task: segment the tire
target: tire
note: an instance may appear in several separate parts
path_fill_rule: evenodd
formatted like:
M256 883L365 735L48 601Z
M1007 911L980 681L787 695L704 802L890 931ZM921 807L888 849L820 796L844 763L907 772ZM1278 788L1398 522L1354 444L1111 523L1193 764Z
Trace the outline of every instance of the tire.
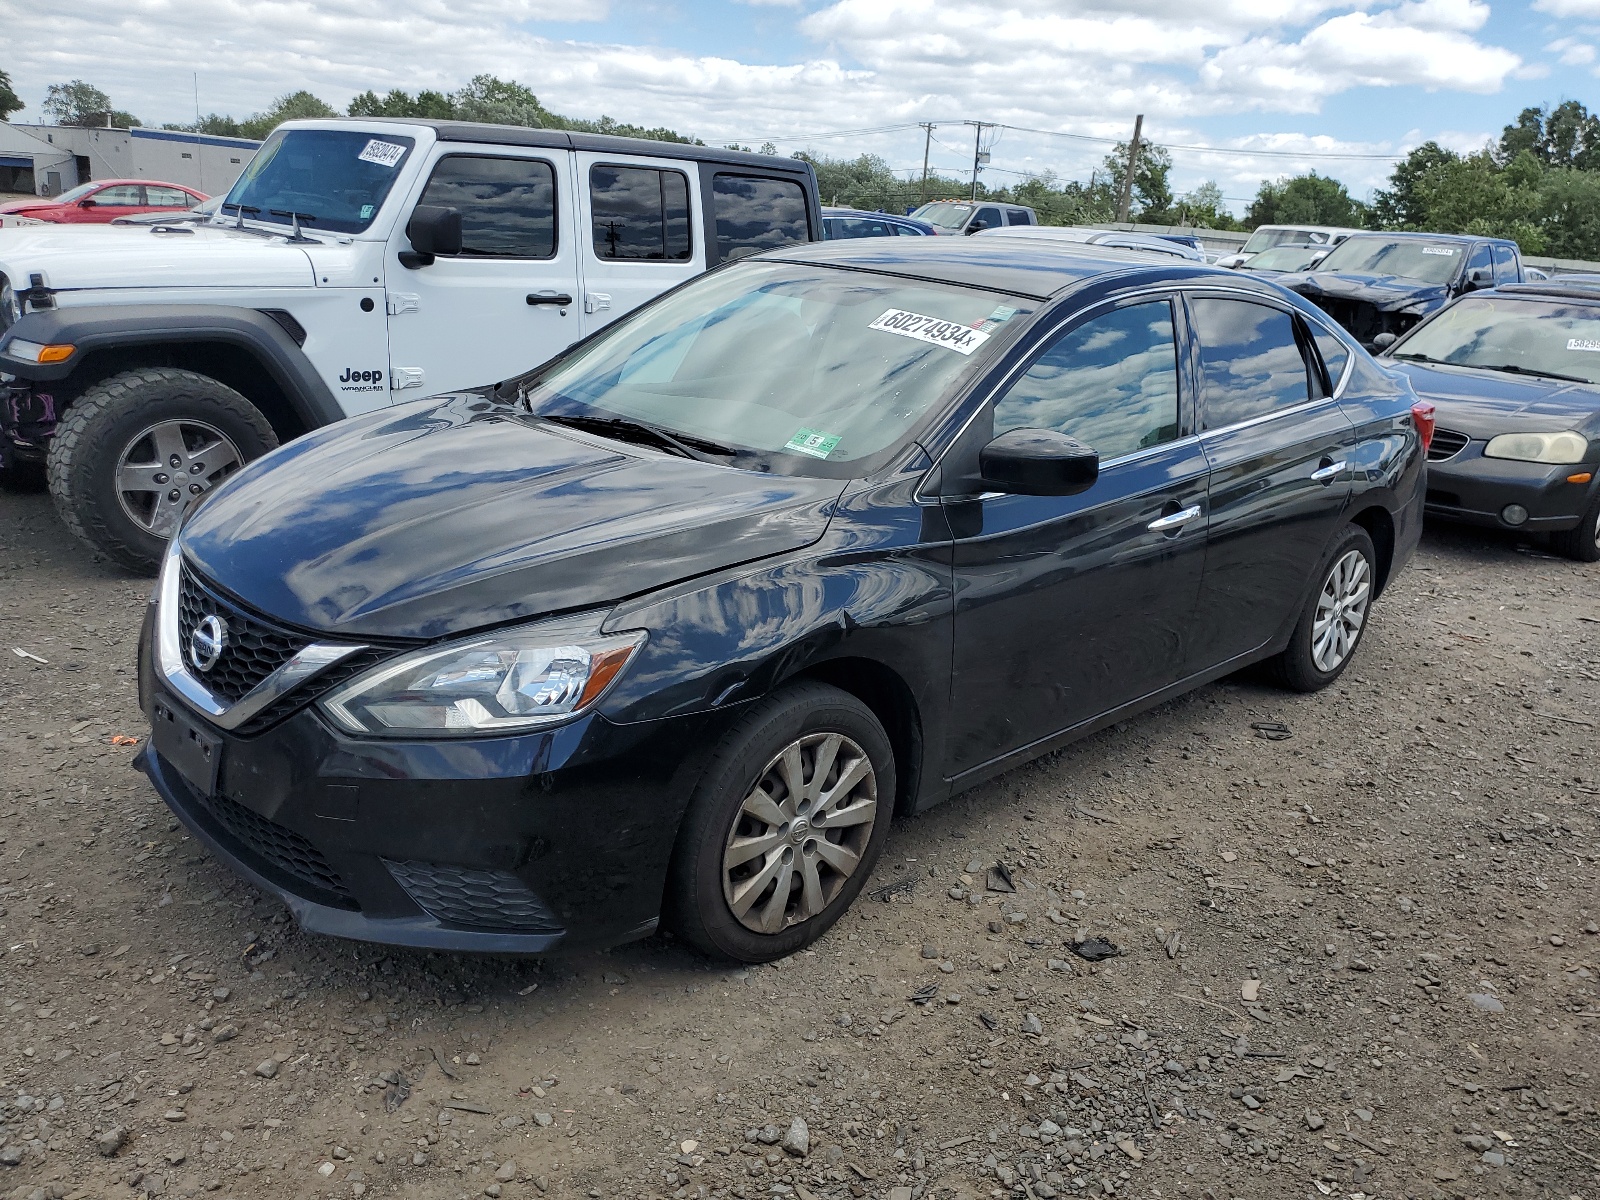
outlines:
M209 377L187 370L152 367L126 372L93 385L72 403L58 423L47 457L49 488L61 519L82 543L134 571L153 574L172 530L190 502L247 463L278 446L277 438L265 417L240 393ZM137 490L124 489L123 482L147 484Z
M1332 684L1352 661L1364 634L1375 592L1377 559L1373 542L1365 530L1354 524L1347 526L1318 572L1316 586L1305 604L1287 648L1269 662L1270 673L1279 685L1298 692L1315 692ZM1330 631L1323 622L1331 615L1334 623ZM1327 633L1334 635L1331 643L1323 640Z
M1600 491L1587 508L1574 529L1556 532L1551 535L1551 546L1562 556L1581 562L1590 563L1600 561Z
M866 882L887 838L896 792L895 764L889 739L872 711L853 696L827 685L808 683L789 688L760 703L726 734L708 762L681 828L669 877L665 909L669 925L686 941L710 956L758 964L784 957L814 942L844 913ZM820 830L814 816L825 806L869 819ZM801 798L791 802L784 758L798 746ZM838 787L841 771L857 775L847 791L831 799L826 789ZM816 759L834 749L817 796ZM730 864L725 855L742 851L749 857ZM755 793L759 784L765 787L766 804ZM773 820L756 815L763 807Z

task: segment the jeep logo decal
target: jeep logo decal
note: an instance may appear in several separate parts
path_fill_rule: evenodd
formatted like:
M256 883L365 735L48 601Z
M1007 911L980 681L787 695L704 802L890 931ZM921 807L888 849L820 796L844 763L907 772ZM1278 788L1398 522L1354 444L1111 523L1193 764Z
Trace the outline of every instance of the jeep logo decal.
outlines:
M342 375L337 378L340 383L374 383L379 382L385 377L383 369L363 370L347 367Z

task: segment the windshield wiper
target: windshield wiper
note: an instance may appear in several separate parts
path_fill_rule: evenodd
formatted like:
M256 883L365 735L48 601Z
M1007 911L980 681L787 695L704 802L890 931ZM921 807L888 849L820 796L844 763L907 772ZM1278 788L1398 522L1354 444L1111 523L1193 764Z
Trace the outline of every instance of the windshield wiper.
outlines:
M1514 364L1493 365L1485 364L1480 368L1501 372L1587 384L1594 384L1593 380L1571 375L1525 367Z
M707 463L718 463L719 459L735 457L737 451L708 440L677 435L647 423L624 418L588 416L579 414L536 414L540 419L593 431L622 440L640 441L640 434L646 441L684 457Z
M1441 363L1445 365L1460 365L1449 363L1445 360L1441 360L1425 354L1411 352L1391 354L1390 357L1401 360L1434 363Z

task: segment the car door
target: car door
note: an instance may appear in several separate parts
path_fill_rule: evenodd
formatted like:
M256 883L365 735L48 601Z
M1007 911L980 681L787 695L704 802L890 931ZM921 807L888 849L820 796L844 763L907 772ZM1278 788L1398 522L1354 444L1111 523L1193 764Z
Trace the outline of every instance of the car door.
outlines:
M982 206L969 219L963 230L964 234L972 234L985 230L1003 227L1004 223L1000 208L993 206Z
M81 202L72 219L78 223L98 223L114 221L117 217L132 215L146 211L143 185L135 184L114 184L101 189L84 199L93 203L86 206Z
M573 157L582 245L577 249L582 297L580 327L586 335L705 269L707 251L690 215L700 212L699 178L692 164L670 159L621 158L583 151Z
M997 495L945 502L954 539L953 566L957 598L951 721L946 773L954 776L1161 689L1183 677L1204 561L1207 461L1191 431L1192 411L1180 347L1181 315L1172 296L1147 294L1077 317L1052 336L974 421L981 441L1012 428L1045 427L1067 433L1101 452L1101 477L1091 489L1072 497Z
M406 212L423 205L458 209L462 213L463 245L460 255L439 255L429 264L410 269L399 257L412 248L401 220L386 251L392 390L395 401L497 382L540 364L580 337L577 297L579 283L570 151L553 149L501 149L446 150L437 156Z
M1297 314L1266 299L1202 293L1187 297L1200 364L1201 443L1210 466L1208 549L1198 611L1193 669L1198 672L1260 649L1298 612L1326 548L1343 524L1352 489L1352 462L1361 438L1330 393L1308 326Z

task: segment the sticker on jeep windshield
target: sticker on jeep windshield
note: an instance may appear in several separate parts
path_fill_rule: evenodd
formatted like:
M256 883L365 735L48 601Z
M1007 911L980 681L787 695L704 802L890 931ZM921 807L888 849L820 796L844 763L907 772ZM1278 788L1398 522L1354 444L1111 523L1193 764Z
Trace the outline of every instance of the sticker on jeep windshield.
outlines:
M394 167L405 153L407 148L403 145L376 139L368 140L365 147L357 156L360 161L369 162L390 168Z
M969 326L903 310L889 309L869 325L870 329L892 333L956 351L963 355L969 355L989 338L990 334Z
M1572 338L1567 341L1567 351L1600 352L1600 340L1583 338Z
M1451 247L1431 246L1424 246L1421 253L1432 255L1449 256L1453 257L1456 253L1456 249Z

